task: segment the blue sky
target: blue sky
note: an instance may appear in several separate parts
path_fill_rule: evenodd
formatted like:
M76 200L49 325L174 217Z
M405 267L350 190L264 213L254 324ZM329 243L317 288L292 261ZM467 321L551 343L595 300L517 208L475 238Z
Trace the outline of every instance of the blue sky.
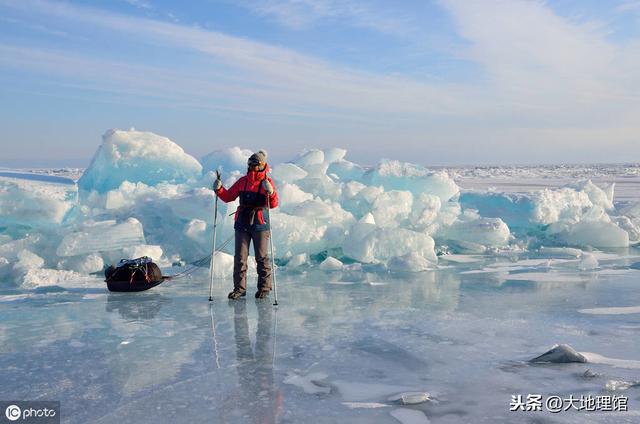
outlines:
M349 159L370 164L383 157L412 161L427 165L584 162L638 162L640 149L640 0L603 1L447 0L428 1L284 0L201 0L197 1L139 0L89 1L0 0L0 166L86 166L107 128L136 128L168 136L196 158L223 146L237 145L251 149L266 148L275 160L287 160L306 147L347 147Z

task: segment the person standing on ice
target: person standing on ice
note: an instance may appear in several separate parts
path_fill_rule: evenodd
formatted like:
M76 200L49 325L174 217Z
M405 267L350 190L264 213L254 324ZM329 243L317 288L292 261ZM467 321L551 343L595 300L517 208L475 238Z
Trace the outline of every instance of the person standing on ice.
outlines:
M268 251L270 218L267 209L278 207L278 196L273 181L268 175L267 152L260 150L249 157L247 174L234 183L228 190L224 188L220 179L216 179L213 187L216 194L220 199L227 203L239 198L240 204L235 213L235 248L233 282L234 288L227 298L235 300L246 295L246 284L247 262L250 243L253 241L258 277L258 290L254 297L261 299L267 297L272 288L272 273Z

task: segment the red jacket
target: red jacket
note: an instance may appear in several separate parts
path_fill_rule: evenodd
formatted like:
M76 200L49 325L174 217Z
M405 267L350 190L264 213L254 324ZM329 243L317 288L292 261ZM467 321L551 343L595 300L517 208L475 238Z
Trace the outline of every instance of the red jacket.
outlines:
M231 186L228 190L223 187L220 188L216 193L220 199L227 203L236 200L240 194L240 192L245 190L245 183L246 185L246 191L258 192L259 191L266 195L265 189L261 187L262 181L266 178L272 186L274 191L269 197L269 204L270 208L276 208L278 205L278 195L272 179L267 174L270 170L268 164L265 164L265 168L261 171L248 171L246 175L242 177ZM256 211L256 217L259 224L265 224L262 208ZM238 210L236 210L235 219L237 220L238 214Z

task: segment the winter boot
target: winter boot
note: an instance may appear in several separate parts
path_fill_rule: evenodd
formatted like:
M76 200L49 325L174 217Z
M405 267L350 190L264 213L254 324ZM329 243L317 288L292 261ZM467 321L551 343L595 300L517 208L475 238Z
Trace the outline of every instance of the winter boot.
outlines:
M255 298L258 299L263 299L268 297L270 292L270 290L268 289L261 289L263 290L258 290L255 295Z
M240 299L238 298L242 297L246 296L246 291L244 290L238 289L234 289L233 291L228 294L228 299L235 300Z

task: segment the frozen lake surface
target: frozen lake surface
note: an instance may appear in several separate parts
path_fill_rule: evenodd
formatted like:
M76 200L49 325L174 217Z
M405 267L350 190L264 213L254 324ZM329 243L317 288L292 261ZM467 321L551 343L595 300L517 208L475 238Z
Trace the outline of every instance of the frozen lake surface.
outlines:
M77 181L83 170L0 170L6 208L0 228L0 400L60 400L64 423L282 422L430 423L640 423L640 250L638 244L640 169L637 165L448 168L446 177L404 164L388 163L366 172L347 161L311 163L314 150L293 164L282 165L280 177L297 181L283 186L284 204L273 223L284 225L274 238L281 253L291 248L301 265L291 267L291 256L281 256L278 278L279 306L253 299L255 275L251 275L247 299L227 302L232 280L228 274L215 279L213 302L208 302L208 270L202 269L183 280L169 281L145 293L108 293L98 270L116 258L157 252L168 275L178 270L170 265L205 254L210 242L211 195L207 178L190 159L163 171L198 175L202 180L174 185L154 180L149 185L109 180L117 174L106 173L103 194L95 191L83 198ZM369 210L377 222L372 252L353 250L335 272L320 269L324 255L350 248L344 236L355 233L358 226L374 226ZM544 402L552 396L565 399L626 398L627 412L575 410L551 413ZM395 249L399 243L411 245L395 232L415 237L415 233L432 231L418 259L424 262L421 272L398 272L415 258ZM568 344L585 357L586 363L529 363L557 344ZM621 231L617 224L625 228L627 248L590 248L589 241L608 243L610 230ZM509 411L518 397L533 399L542 398L542 411ZM326 230L315 239L288 239L302 225L305 233L321 226ZM588 177L602 189L587 185L558 189ZM343 184L357 171L365 184ZM490 193L533 194L524 196L492 198ZM424 185L439 196L425 198L420 191ZM233 260L228 255L220 267L227 273ZM458 186L469 203L456 203ZM313 255L302 258L297 250L308 247ZM580 239L580 227L591 235L587 243ZM436 223L450 232L433 231L429 223ZM461 210L477 208L489 218ZM425 211L414 217L417 205ZM615 192L605 188L615 182Z
M279 282L279 306L249 298L231 303L224 298L229 283L216 281L214 303L207 302L206 272L182 282L169 282L148 292L128 294L107 294L104 288L2 294L1 300L0 399L60 400L64 422L122 423L223 422L397 422L421 422L446 423L471 422L593 422L639 422L640 390L631 386L640 380L640 295L637 271L626 268L640 252L628 251L626 259L604 261L601 270L577 272L526 261L523 267L511 259L472 262L414 275L329 274L313 272L282 276ZM511 395L571 396L626 395L630 412L510 412ZM525 361L543 353L555 343L566 343L581 351L602 356L595 363L532 364ZM388 399L403 392L427 392L432 400L406 407Z

